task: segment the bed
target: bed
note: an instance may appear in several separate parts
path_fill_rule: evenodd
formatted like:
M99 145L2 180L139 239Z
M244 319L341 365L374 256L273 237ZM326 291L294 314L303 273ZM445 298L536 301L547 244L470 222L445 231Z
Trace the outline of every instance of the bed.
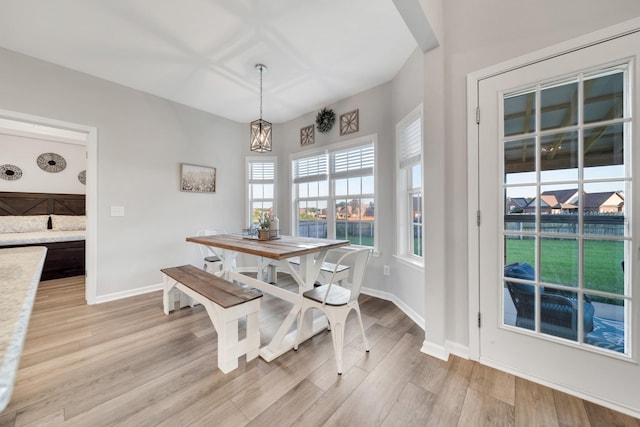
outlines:
M8 192L0 192L0 248L39 246L46 246L48 250L43 269L41 280L48 280L85 274L85 194L63 194Z

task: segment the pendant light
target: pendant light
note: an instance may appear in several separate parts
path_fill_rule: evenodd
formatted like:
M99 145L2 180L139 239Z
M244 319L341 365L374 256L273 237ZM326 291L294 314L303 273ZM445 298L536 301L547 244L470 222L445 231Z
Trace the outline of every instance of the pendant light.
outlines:
M263 153L264 152L270 152L272 149L272 124L262 119L262 73L268 69L264 64L256 64L255 66L256 70L260 72L260 118L250 123L250 147L251 151Z

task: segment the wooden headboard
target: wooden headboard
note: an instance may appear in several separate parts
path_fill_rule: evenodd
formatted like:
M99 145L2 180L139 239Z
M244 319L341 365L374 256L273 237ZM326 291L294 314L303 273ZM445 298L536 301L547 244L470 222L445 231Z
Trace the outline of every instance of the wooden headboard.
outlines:
M0 216L33 215L45 215L49 214L66 215L85 215L85 194L63 194L41 193L0 192Z

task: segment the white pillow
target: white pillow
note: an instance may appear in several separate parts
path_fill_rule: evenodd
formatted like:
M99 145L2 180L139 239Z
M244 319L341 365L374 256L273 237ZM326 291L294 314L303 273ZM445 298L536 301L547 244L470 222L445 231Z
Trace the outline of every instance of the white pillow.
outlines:
M46 231L49 217L48 215L33 215L29 216L0 216L0 233L14 233L33 232Z
M64 231L85 230L86 226L86 216L57 215L51 215L52 223L52 231Z

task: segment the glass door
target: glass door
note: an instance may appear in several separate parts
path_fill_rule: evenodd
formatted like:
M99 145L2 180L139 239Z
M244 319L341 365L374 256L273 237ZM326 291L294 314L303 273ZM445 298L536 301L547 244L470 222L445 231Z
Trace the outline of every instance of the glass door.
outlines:
M637 344L634 338L638 289L636 268L638 245L634 231L638 226L638 215L632 215L638 199L633 179L638 173L637 123L634 114L638 107L634 86L638 80L637 59L640 36L634 34L503 73L479 82L479 102L482 120L479 126L479 208L482 219L479 229L480 309L482 320L479 342L481 362L590 396L625 403L640 410L640 399L630 385L630 378L640 379L640 369L636 363Z
M629 85L629 63L625 61L619 64L578 73L556 80L537 84L502 95L503 126L502 151L504 156L502 189L504 206L502 236L503 279L504 284L503 325L608 351L629 355L628 324L632 288L625 281L624 267L631 240L629 209L624 203L631 195L631 171L625 155L630 149L632 116L626 89Z

